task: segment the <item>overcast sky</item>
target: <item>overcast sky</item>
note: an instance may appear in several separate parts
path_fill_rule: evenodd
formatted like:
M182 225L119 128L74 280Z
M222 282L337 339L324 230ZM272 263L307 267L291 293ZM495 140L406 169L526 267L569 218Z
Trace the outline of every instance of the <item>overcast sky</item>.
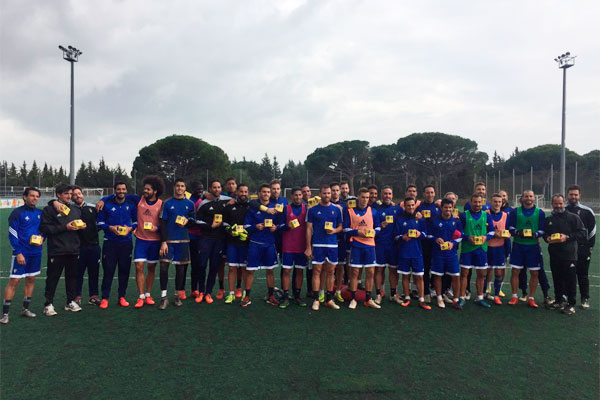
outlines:
M521 150L545 143L560 143L562 78L553 58L567 50L578 56L575 67L568 70L567 146L581 154L599 147L598 132L600 112L600 4L596 1L494 1L278 1L37 1L3 0L0 5L0 111L1 159L18 164L35 160L68 167L70 70L57 45L75 45L84 52L75 66L76 163L103 158L111 165L119 163L129 170L140 148L170 134L190 134L224 149L229 158L259 160L265 152L284 163L289 159L302 160L317 147L344 140L363 139L374 145L389 144L414 132L438 131L467 137L478 142L480 149L491 155L495 149L507 158L517 144Z

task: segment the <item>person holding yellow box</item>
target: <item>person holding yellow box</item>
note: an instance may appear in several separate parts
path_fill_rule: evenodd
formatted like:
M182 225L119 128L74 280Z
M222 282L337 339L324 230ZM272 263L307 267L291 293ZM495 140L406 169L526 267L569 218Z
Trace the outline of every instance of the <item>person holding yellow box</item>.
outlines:
M21 279L25 277L25 285L22 315L29 318L37 317L29 308L34 288L35 278L40 272L41 268L42 246L44 238L40 230L42 211L36 207L40 196L40 191L35 188L26 188L22 196L25 204L13 210L8 218L8 234L13 256L9 273L9 279L4 291L3 308L0 323L9 324L9 309L15 294L18 285Z
M421 243L427 236L426 228L426 224L423 218L416 220L416 201L411 197L406 197L403 202L404 206L404 213L400 214L396 220L393 234L397 244L398 273L402 275L402 282L404 301L400 304L404 307L410 306L410 276L412 275L414 283L417 288L418 294L418 306L426 311L432 308L425 303L424 292L424 285L423 281L424 267Z
M552 213L547 217L545 222L546 230L543 237L548 244L548 249L554 285L555 301L552 308L562 310L564 314L571 315L575 313L577 281L576 267L578 254L578 243L587 241L587 232L584 224L578 215L565 210L565 201L563 196L559 194L552 197ZM563 301L565 296L568 302Z
M460 215L460 221L464 231L464 235L461 245L460 264L461 270L460 305L464 307L469 271L475 268L476 272L476 285L477 297L474 302L480 306L486 308L491 308L490 304L485 301L484 294L485 278L487 274L488 265L487 258L488 241L494 237L495 231L493 221L490 215L482 210L483 200L482 196L476 193L472 195L470 199L471 209L466 211Z
M319 203L308 210L306 221L306 249L304 253L308 258L312 258L312 265L313 269L312 280L312 311L318 311L320 306L319 297L319 289L321 286L321 271L325 269L326 279L325 285L326 291L325 306L335 310L340 309L333 299L334 291L334 276L338 253L337 242L337 233L342 232L342 214L339 207L331 203L331 189L329 185L323 185L320 189Z

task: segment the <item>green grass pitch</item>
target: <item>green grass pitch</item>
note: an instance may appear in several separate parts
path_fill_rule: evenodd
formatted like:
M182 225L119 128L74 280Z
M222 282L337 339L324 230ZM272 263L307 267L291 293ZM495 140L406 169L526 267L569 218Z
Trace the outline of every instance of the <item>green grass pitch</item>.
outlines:
M285 399L400 399L597 399L599 391L600 261L596 251L590 271L592 308L569 317L546 309L531 310L522 303L515 307L505 305L481 310L470 301L462 313L449 309L426 312L414 306L405 309L386 301L381 311L360 307L352 312L345 307L336 312L326 309L316 312L292 306L284 311L259 301L266 289L263 273L259 273L253 293L254 303L247 309L217 301L212 305L196 304L187 300L179 310L171 306L163 312L153 307L120 309L115 303L117 280L113 285L113 299L107 311L85 304L81 313L68 313L57 306L58 316L49 318L42 315L45 269L37 280L31 308L39 316L32 320L19 317L24 283L19 287L11 308L11 323L0 328L0 399L193 399L197 398L250 399L280 398ZM7 235L7 210L0 210L0 281L3 290L6 284L11 253ZM55 305L62 305L64 300L64 281L60 282ZM135 299L135 281L130 279L128 293L129 300ZM157 279L154 289L155 298L159 296ZM172 278L168 292L173 293Z

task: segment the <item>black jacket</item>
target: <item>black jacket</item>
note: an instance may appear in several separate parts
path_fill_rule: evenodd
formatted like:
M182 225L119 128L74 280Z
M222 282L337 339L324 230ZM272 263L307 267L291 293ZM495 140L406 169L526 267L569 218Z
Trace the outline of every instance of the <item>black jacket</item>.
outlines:
M578 215L582 221L584 225L587 230L587 240L583 241L579 244L579 256L584 257L589 257L591 253L593 247L595 243L596 231L596 226L595 217L593 211L589 207L582 205L579 203L574 206L569 204L565 207L567 211Z
M81 243L81 247L90 247L99 245L98 229L97 224L97 213L96 208L86 203L81 207L74 205L72 207L77 207L81 212L81 218L86 224L86 229L78 231L80 236Z
M230 199L228 196L227 199L210 200L206 199L201 202L196 213L196 222L200 227L202 231L202 239L224 239L226 234L223 224L215 229L212 228L213 219L215 214L224 214L225 207Z
M236 200L236 203L226 205L224 212L223 219L225 227L229 227L235 225L244 225L244 221L249 207L249 202L242 203L238 203ZM249 240L241 241L238 237L234 237L228 234L227 237L227 242L236 246L247 246Z
M549 244L548 249L551 257L557 257L562 260L577 261L578 241L586 242L586 230L580 218L575 214L566 211L561 213L552 213L546 217L544 237L546 241L550 240L550 236L555 233L559 233L567 235L567 241L563 243L559 243Z
M81 219L81 210L77 207L70 205L70 212L66 217L58 213L52 205L47 205L42 211L40 230L47 238L47 250L48 256L69 255L78 255L80 251L80 242L79 231L74 230L72 231L67 230L66 225L72 221L77 219Z

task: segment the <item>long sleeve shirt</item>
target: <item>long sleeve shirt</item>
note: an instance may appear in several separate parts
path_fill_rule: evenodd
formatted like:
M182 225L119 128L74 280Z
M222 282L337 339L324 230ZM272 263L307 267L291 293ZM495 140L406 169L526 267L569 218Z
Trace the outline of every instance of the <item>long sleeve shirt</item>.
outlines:
M32 255L41 255L43 246L39 245L30 244L31 235L42 235L40 231L40 225L42 212L40 209L23 205L13 210L10 215L8 220L9 226L8 231L9 241L13 250L12 255L22 254L23 256Z

